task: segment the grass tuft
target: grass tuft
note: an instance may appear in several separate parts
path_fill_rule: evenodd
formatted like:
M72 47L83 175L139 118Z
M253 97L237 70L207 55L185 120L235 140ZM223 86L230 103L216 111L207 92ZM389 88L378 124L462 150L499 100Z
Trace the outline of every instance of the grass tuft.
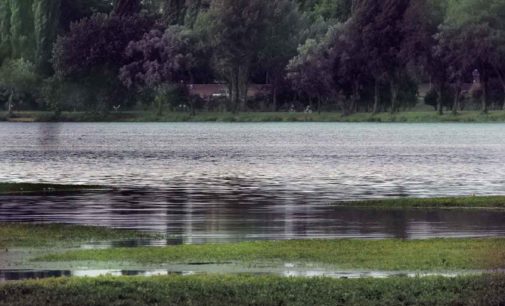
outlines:
M58 246L72 245L76 243L118 240L139 239L149 239L161 238L154 234L128 230L111 229L100 227L71 225L59 224L31 224L9 223L0 223L0 248L11 247L35 247Z
M258 112L247 112L235 114L220 112L202 112L193 116L188 113L170 112L159 115L152 112L129 111L117 113L97 114L82 112L64 112L57 116L50 112L25 111L27 112L16 112L14 116L9 117L6 112L0 112L0 121L37 122L54 122L58 121L65 122L384 122L417 123L456 122L466 123L493 122L505 122L505 111L493 111L483 115L480 111L465 111L455 115L448 113L441 115L434 111L410 111L393 114L387 113L374 114L370 113L358 113L343 117L339 112L328 112L308 114L302 113Z
M323 278L285 278L270 276L256 276L244 275L240 276L208 275L182 277L178 276L152 277L150 278L132 277L70 278L15 282L0 285L0 305L138 305L276 305L435 305L503 305L505 301L505 274L450 278L402 278L339 280Z
M266 263L283 263L287 262L328 264L340 269L354 269L400 271L441 271L479 269L494 269L505 268L505 239L442 239L420 240L392 240L311 240L289 241L261 241L225 244L187 245L170 246L161 248L144 247L140 248L119 248L99 250L79 250L45 256L37 259L41 261L76 261L129 262L144 264L188 264L196 262L213 262L217 263L234 262L243 264Z
M476 209L483 208L505 208L505 196L469 196L465 197L455 197L433 198L407 198L387 199L363 201L341 202L335 203L336 206L357 207L386 208L472 208Z
M37 193L62 192L74 192L90 190L101 190L105 189L104 187L88 185L69 185L47 184L21 183L0 183L0 194L14 194Z

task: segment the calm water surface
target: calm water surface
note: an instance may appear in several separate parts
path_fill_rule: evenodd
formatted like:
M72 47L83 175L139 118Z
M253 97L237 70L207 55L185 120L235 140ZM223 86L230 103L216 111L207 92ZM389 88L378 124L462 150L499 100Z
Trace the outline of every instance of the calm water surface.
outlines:
M224 240L324 237L397 237L418 238L446 236L496 236L505 234L505 213L497 211L480 212L458 211L380 211L330 207L326 204L336 201L401 196L423 197L478 194L483 195L505 194L505 124L390 124L300 123L238 124L201 123L153 124L94 123L90 124L46 124L0 123L0 181L111 185L120 188L114 192L51 196L0 196L0 221L62 222L155 230L175 235L187 243Z

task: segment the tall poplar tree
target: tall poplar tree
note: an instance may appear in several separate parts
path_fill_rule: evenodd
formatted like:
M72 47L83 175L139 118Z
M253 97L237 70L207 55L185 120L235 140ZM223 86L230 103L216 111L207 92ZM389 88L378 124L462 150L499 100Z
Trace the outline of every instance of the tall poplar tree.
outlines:
M33 2L34 30L35 45L36 47L35 61L38 72L47 75L51 73L51 65L50 61L51 57L53 43L55 42L58 28L60 11L61 0L39 0Z
M33 0L10 0L11 15L10 16L10 28L12 55L13 58L23 58L29 60L33 60L35 55L34 22L32 6L33 4Z
M0 66L3 61L11 55L11 40L10 25L10 21L11 17L10 0L0 0Z

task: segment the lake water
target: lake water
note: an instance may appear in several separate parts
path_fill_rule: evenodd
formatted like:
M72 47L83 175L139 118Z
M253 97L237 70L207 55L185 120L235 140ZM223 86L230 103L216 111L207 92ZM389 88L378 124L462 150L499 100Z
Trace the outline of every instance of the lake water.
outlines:
M38 182L68 184L95 184L118 187L116 191L67 195L0 196L0 221L61 222L154 230L168 233L186 243L230 240L355 237L376 238L391 237L418 238L456 236L501 236L505 234L505 215L504 211L418 210L384 210L339 208L327 205L337 201L401 196L424 197L462 195L505 195L505 124L417 124L279 123L247 124L229 123L89 123L0 123L0 182Z

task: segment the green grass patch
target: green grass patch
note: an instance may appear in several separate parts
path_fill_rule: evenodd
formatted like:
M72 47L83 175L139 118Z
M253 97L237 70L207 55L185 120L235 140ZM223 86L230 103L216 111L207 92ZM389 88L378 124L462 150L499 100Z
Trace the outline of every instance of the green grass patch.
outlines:
M387 113L374 114L370 113L357 113L346 117L337 112L328 112L308 114L302 113L270 112L247 112L235 114L220 112L201 112L193 116L188 113L174 112L167 112L162 115L158 115L152 112L130 111L116 113L100 114L81 112L63 112L57 117L51 112L44 112L28 111L26 112L16 112L11 118L4 112L0 112L0 121L37 122L53 122L57 121L66 122L407 122L411 123L450 122L505 122L505 111L492 111L487 114L483 114L479 111L465 111L455 115L448 113L441 115L434 111L410 111L393 114Z
M322 278L285 278L270 276L244 276L203 275L186 277L180 276L154 277L149 278L135 277L69 278L18 282L13 282L0 285L0 305L164 305L304 305L492 305L503 305L505 301L505 275L490 275L449 278L434 277L424 278L357 279L341 280Z
M469 196L467 197L456 197L434 198L408 198L388 199L364 201L340 202L333 205L342 206L382 208L505 208L505 196Z
M233 262L248 264L266 262L270 263L276 262L317 263L332 265L341 269L363 269L399 271L406 270L425 271L483 269L505 268L505 239L434 239L430 240L379 240L375 241L365 240L311 240L289 241L263 241L226 244L184 245L155 248L148 247L131 249L125 248L98 250L81 250L45 256L36 260L45 261L113 261L132 262L146 264L211 262L216 263Z
M0 248L11 247L37 247L71 245L77 243L116 240L121 240L151 238L157 238L154 234L140 232L127 230L121 230L98 227L56 224L30 224L8 223L0 223Z
M37 193L62 192L74 192L90 190L104 190L104 187L87 185L68 185L46 184L20 183L0 183L0 194L14 194Z

